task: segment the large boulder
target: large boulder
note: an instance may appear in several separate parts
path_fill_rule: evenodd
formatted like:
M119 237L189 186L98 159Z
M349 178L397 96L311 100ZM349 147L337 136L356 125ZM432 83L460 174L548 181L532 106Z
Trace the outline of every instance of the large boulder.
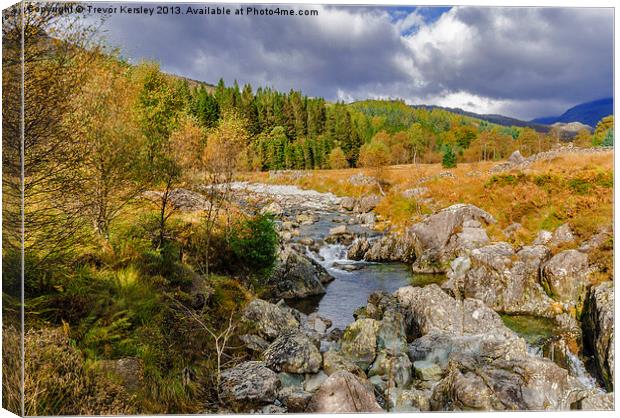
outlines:
M381 198L377 195L371 194L373 195L367 195L362 197L358 199L354 208L354 211L360 213L366 213L372 211L380 202Z
M221 386L220 390L222 398L227 404L235 406L247 407L251 405L272 403L276 398L276 393L280 385L280 381L277 374L265 366L264 363L256 361L249 361L238 365L230 369L223 371L221 377Z
M316 345L305 334L298 332L285 333L276 339L267 349L264 353L265 364L271 369L275 371L299 374L310 373L316 373L320 369L322 362L322 357Z
M363 370L367 370L376 357L377 334L379 327L379 322L373 319L367 318L363 318L352 323L345 329L341 343L341 351L342 355L349 359Z
M609 390L613 390L614 374L614 291L613 282L604 282L595 287L590 288L584 307L582 318L584 351L594 357L596 368L599 376Z
M280 253L272 274L268 281L272 288L275 297L288 299L295 298L302 298L310 296L324 294L325 289L322 283L323 276L327 274L321 266L313 262L290 246L286 246Z
M412 262L415 258L415 254L411 244L411 241L405 236L393 234L383 236L379 239L374 241L363 255L364 260L378 262L385 262L396 261L408 263Z
M445 376L433 389L431 408L435 410L568 410L577 401L584 388L564 370L550 360L530 355L526 352L516 353L513 346L500 338L485 340L472 349L452 351L449 355Z
M373 391L356 376L346 371L338 371L325 380L318 390L312 397L305 412L326 413L347 413L370 412L383 412L375 398Z
M545 316L551 316L555 314L553 301L546 293L540 283L540 265L550 257L549 249L541 245L524 247L516 253L508 243L500 242L472 250L468 256L459 257L452 261L447 275L449 280L442 286L452 293L463 297L479 299L496 311L511 314L525 314Z
M326 374L329 375L333 374L339 371L346 371L351 373L361 378L365 378L365 374L363 370L352 361L337 351L331 349L324 352L323 355L323 369Z
M489 224L497 221L487 212L473 205L467 204L456 204L441 210L409 228L406 235L410 240L416 256L416 260L413 267L414 271L427 273L444 272L447 268L449 262L455 257L466 253L488 242L488 237L482 228L482 224Z
M588 255L577 250L566 250L557 254L553 257L543 266L542 273L542 284L550 295L555 299L564 302L573 302L579 306L582 304L589 284L589 270Z
M400 304L410 312L412 338L417 338L433 331L437 331L458 335L467 334L494 333L510 339L517 336L505 326L500 316L480 300L468 298L462 301L456 299L445 292L435 283L422 288L410 286L401 288L395 292Z
M300 329L300 323L291 311L265 301L260 299L255 299L248 304L245 308L242 315L242 322L249 328L250 332L255 334L268 341L272 341L284 332Z

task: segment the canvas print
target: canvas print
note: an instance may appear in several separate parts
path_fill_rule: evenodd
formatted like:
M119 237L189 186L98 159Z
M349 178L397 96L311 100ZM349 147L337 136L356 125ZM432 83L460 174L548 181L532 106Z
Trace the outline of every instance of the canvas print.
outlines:
M368 412L614 410L613 161L614 157L613 58L614 8L444 6L107 2L24 2L3 9L2 31L2 408L28 416Z

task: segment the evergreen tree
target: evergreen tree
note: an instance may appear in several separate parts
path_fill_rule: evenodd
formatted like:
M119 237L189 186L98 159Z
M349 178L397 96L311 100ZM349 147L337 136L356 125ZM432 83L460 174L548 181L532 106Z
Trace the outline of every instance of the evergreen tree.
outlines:
M455 152L454 154L452 147L446 146L445 149L442 160L442 166L445 168L455 168L457 164Z

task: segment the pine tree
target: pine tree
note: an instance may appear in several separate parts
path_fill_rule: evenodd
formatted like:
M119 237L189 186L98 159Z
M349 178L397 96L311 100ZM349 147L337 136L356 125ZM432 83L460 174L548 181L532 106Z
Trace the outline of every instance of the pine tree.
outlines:
M457 164L455 152L454 154L452 147L447 146L445 149L442 160L442 167L447 168L455 168Z

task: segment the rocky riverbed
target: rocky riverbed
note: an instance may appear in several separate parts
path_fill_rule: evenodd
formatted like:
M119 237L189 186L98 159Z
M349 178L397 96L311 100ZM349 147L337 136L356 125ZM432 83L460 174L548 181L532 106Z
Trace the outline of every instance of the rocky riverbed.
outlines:
M223 372L223 408L247 412L353 412L392 411L613 409L613 282L591 286L587 276L594 270L589 255L612 233L605 229L582 243L576 243L569 224L552 231L542 231L532 244L515 249L508 242L491 242L485 228L496 220L488 213L472 205L460 204L441 209L399 235L383 235L373 232L374 208L380 199L377 195L355 199L302 190L297 187L234 183L237 198L253 210L272 213L277 217L282 244L279 259L271 280L272 299L251 301L243 315L246 332L242 339L256 358Z

